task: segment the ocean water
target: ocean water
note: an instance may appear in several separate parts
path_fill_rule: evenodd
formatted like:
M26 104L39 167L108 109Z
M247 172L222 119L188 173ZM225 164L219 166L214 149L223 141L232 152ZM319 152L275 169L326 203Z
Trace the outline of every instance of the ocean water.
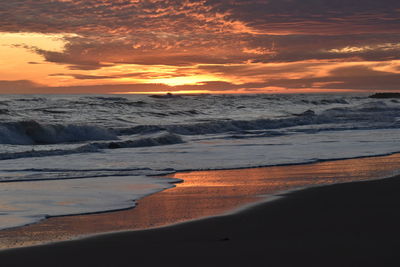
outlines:
M370 99L365 94L343 95L308 95L195 95L191 96L155 97L140 95L92 96L0 96L0 229L18 226L38 221L47 217L115 210L133 207L136 199L170 187L175 180L153 177L157 175L187 170L237 168L302 163L324 160L388 154L400 151L400 102L394 99Z

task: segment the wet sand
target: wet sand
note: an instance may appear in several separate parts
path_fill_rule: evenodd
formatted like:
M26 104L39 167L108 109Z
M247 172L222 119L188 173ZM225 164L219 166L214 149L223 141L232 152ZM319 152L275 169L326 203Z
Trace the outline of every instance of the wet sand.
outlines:
M399 266L400 230L400 177L388 179L340 184L311 188L286 194L283 198L251 207L234 214L204 219L162 228L103 235L75 241L61 242L56 244L0 251L1 266L183 266Z
M72 216L51 218L29 226L0 231L0 247L5 248L26 246L58 241L67 240L81 236L129 230L147 229L226 213L244 205L271 198L272 194L282 191L313 185L364 180L384 176L390 176L400 168L400 153L389 156L324 162L312 164L231 170L183 172L169 176L185 180L175 187L144 198L140 199L136 208L128 210L89 215Z

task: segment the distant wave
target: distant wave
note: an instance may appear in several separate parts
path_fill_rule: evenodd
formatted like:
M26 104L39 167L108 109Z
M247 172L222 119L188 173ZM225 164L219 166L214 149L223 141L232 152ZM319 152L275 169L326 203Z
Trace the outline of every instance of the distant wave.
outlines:
M299 102L303 104L323 105L336 104L349 104L349 103L346 99L342 98L334 98L332 99L323 99L315 100L303 99L300 101Z
M63 149L41 150L33 150L21 152L16 152L0 153L0 160L16 159L21 158L41 157L65 155L82 153L97 152L100 150L97 147L93 146L93 147L86 145L84 146L72 149Z
M128 148L141 147L156 146L176 144L184 142L180 136L173 134L166 133L158 136L150 137L139 138L135 140L118 141L108 142L95 142L80 146L80 147L69 149L38 150L25 151L23 152L5 153L0 153L0 160L14 159L19 158L39 157L54 156L65 155L83 153L88 153L97 152L103 149L109 149Z
M140 147L155 146L175 144L182 143L184 142L180 136L175 134L166 133L160 136L152 137L147 137L141 138L134 140L119 141L109 142L102 142L92 143L85 146L89 147L96 147L100 149L112 149L125 148Z
M87 125L65 124L42 124L33 120L27 121L0 123L0 144L26 145L39 144L51 144L86 141L97 140L110 140L117 139L117 136L111 131L102 127Z
M118 135L125 135L153 133L161 131L166 131L177 134L184 135L221 134L222 133L240 133L251 130L261 130L278 129L298 126L313 125L332 123L352 123L369 122L371 129L375 129L377 123L384 127L400 127L399 123L396 118L400 115L400 107L396 106L389 106L383 102L371 102L355 107L343 107L331 108L317 114L312 110L308 110L302 113L294 114L290 117L279 119L232 120L214 120L202 123L165 125L141 125L128 128L117 129Z
M190 124L166 125L143 125L121 129L117 132L121 135L126 135L150 133L162 131L166 131L177 134L186 135L219 134L217 133L241 132L247 130L253 130L274 129L299 125L313 124L321 121L314 116L309 116L301 116L283 119L279 119L275 120L271 119L243 120L216 120L209 122Z

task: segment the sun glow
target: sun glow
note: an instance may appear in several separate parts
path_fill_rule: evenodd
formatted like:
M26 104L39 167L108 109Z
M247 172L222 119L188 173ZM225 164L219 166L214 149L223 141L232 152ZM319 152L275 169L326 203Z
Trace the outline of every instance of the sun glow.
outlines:
M189 85L194 85L207 81L224 81L220 78L217 78L213 76L209 75L198 75L194 76L190 76L176 77L166 78L152 79L147 82L151 83L160 84L165 84L170 86Z
M112 94L134 94L159 95L174 94L172 95L189 94L207 94L211 93L215 94L215 92L214 91L204 90L180 90L171 92L161 91L143 91L125 92L112 92Z

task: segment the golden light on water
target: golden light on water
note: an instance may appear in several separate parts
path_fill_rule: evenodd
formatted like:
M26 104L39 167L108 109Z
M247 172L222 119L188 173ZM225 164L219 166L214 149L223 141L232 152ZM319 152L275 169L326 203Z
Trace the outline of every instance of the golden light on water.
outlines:
M167 176L184 180L184 182L176 184L176 187L148 196L139 200L136 208L128 210L89 215L54 217L38 223L19 228L14 228L2 231L0 238L0 248L23 246L70 239L74 237L105 232L141 229L156 227L223 213L230 211L247 204L257 202L280 192L308 186L373 179L393 175L393 171L398 169L400 158L399 153L389 156L344 160L339 160L303 165L277 166L270 167L230 170L198 171L182 172L169 175Z

